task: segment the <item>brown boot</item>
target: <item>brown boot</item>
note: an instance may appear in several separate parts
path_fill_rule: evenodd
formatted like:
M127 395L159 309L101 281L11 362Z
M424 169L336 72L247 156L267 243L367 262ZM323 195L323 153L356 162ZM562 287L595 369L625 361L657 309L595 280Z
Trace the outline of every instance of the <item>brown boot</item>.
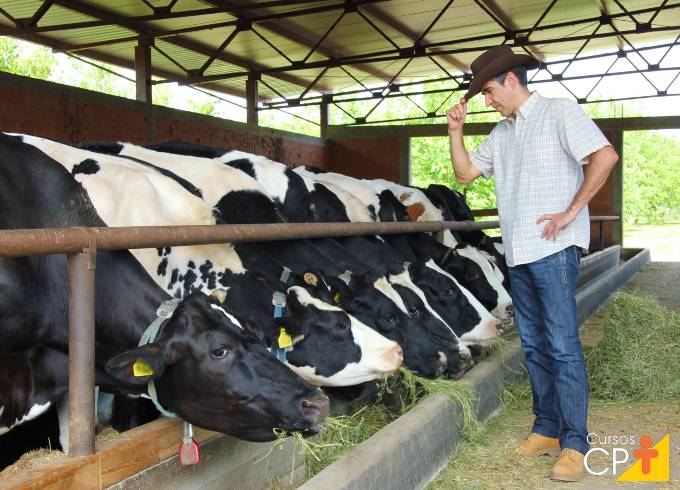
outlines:
M544 455L556 456L560 454L560 447L558 438L547 437L537 433L532 433L519 445L519 452L524 455L534 457Z
M563 449L555 463L549 476L553 480L565 481L570 482L574 482L582 480L584 476L584 455L575 449L569 448Z

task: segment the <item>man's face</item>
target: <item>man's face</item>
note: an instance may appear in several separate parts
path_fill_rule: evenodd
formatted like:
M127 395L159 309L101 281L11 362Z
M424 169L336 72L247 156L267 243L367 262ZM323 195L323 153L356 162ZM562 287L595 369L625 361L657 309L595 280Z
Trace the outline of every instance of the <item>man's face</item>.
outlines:
M490 80L483 85L481 91L485 98L485 104L492 107L504 117L510 116L514 111L514 107L512 104L513 96L513 92L506 78L505 84L501 84L494 80Z

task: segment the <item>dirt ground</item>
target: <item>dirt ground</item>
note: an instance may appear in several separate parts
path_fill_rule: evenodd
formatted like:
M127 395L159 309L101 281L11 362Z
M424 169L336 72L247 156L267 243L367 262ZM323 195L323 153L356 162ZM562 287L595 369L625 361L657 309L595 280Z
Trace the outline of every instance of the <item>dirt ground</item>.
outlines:
M582 482L565 484L550 481L547 477L554 460L548 457L534 458L523 458L516 452L516 448L528 433L533 417L529 403L522 407L505 411L488 422L478 440L462 446L448 466L428 488L435 489L538 489L595 488L599 489L618 488L680 488L680 402L666 403L625 403L597 400L592 400L589 413L589 431L602 437L609 436L635 435L637 442L642 435L649 435L655 443L666 434L670 434L671 450L670 459L671 483L630 483L616 482L610 470L603 476L588 475ZM639 292L656 297L664 305L680 313L680 262L652 262L643 268L637 276L625 286L624 291ZM600 340L607 309L606 305L591 317L582 330L583 345L594 345ZM602 453L596 453L590 461L592 469L599 471L612 464ZM639 445L625 446L631 454ZM611 449L603 440L596 446ZM619 467L618 475L627 467L629 463Z

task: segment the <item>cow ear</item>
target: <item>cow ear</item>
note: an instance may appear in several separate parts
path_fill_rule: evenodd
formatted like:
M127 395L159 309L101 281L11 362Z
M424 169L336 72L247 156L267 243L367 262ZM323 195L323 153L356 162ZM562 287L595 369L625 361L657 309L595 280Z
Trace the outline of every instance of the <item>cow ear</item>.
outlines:
M332 305L339 306L343 304L347 305L351 301L353 297L352 292L349 286L341 279L337 277L329 277L327 281L330 287L330 291L332 299Z
M135 349L129 350L117 355L108 361L105 367L106 372L115 378L126 383L139 385L146 384L149 380L158 378L163 374L165 367L165 362L162 347L154 342Z

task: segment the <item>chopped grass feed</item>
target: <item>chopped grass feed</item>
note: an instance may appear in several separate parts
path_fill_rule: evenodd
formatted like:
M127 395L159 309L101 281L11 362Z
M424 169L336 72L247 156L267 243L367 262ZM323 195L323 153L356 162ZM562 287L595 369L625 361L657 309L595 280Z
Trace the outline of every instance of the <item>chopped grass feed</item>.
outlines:
M477 396L471 386L467 383L443 379L428 379L418 376L407 369L402 368L398 376L382 382L379 387L378 403L365 406L350 415L327 418L324 423L327 427L323 432L311 439L299 439L305 450L306 476L310 478L397 418L414 407L424 399L431 395L440 394L447 396L455 404L461 404L464 422L462 433L465 438L473 438L480 428L475 415L475 403ZM389 409L381 402L389 397L399 399L399 410Z
M680 315L665 308L651 297L620 292L615 295L611 301L602 339L596 346L586 351L592 397L611 400L656 402L680 400Z

